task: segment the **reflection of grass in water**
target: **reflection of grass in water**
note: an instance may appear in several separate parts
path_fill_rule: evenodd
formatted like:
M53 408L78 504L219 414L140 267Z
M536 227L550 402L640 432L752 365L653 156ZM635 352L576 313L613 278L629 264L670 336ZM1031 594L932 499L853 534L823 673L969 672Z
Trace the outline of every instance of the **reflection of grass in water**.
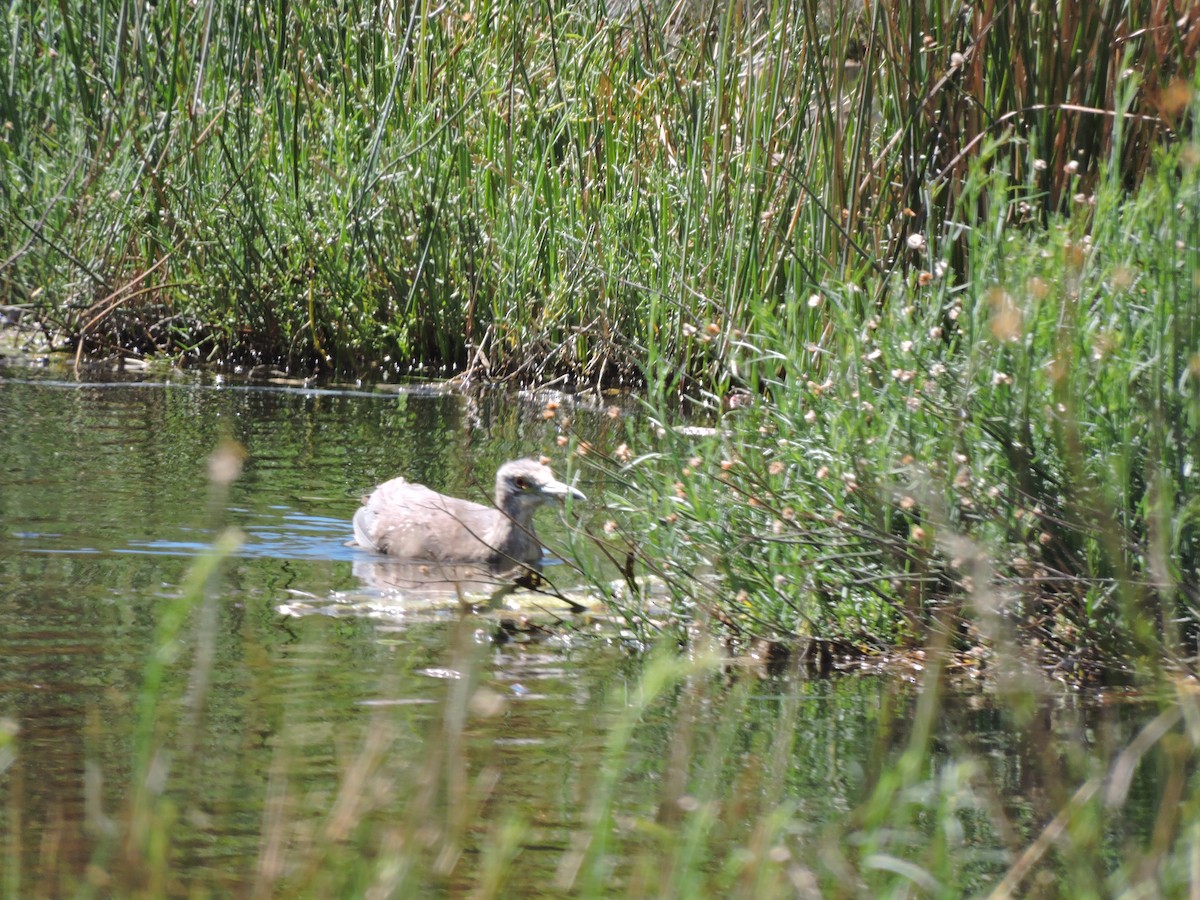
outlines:
M258 854L226 872L213 861L194 867L177 842L188 819L238 800L218 793L230 785L195 783L188 771L199 762L214 663L216 579L238 536L225 532L209 555L196 561L178 596L164 603L143 674L128 803L112 820L92 819L100 842L78 893L124 896L241 892L254 896L409 896L434 890L485 897L529 893L649 896L951 896L1036 889L1060 895L1116 895L1152 886L1168 894L1183 889L1200 842L1193 827L1197 802L1188 780L1200 732L1200 703L1182 687L1135 739L1110 747L1102 734L1075 748L1046 725L1044 689L1022 673L1002 681L993 700L1013 732L1042 751L1023 758L1032 809L1014 809L990 759L965 746L946 746L939 720L952 714L944 684L950 658L936 641L926 648L921 689L883 698L873 730L859 737L874 745L859 786L829 785L851 803L845 815L814 826L812 812L821 795L790 790L799 760L813 764L807 737L838 718L836 703L824 722L805 718L805 689L824 683L799 680L770 686L770 717L753 714L761 689L752 672L730 678L721 651L697 633L688 652L663 646L643 659L631 687L615 684L606 701L607 713L578 739L578 781L568 788L581 811L566 840L544 840L547 824L497 801L506 770L477 739L484 724L504 722L510 703L481 681L481 652L470 617L452 632L449 677L439 714L414 731L391 707L375 708L359 732L335 737L341 762L336 788L326 794L310 785L302 746L278 739L267 773L260 817L250 830ZM1112 823L1123 815L1139 766L1157 768L1151 782L1158 818L1114 836ZM13 866L5 868L11 896L42 893ZM536 853L540 882L517 881ZM827 752L851 752L832 739ZM237 839L218 830L212 840Z

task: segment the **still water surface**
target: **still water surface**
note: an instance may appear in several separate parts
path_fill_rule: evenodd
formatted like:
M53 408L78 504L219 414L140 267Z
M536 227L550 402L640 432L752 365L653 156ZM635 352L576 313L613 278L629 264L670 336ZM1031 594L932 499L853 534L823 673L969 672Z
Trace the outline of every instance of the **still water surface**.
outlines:
M445 783L442 805L461 794L469 809L458 856L445 862L443 888L469 888L485 838L509 818L527 823L513 869L526 894L552 890L564 850L580 826L613 719L637 684L640 664L609 628L571 621L541 640L496 642L496 617L461 615L284 615L297 600L316 611L368 589L353 574L362 552L346 546L357 497L376 483L401 473L451 493L476 497L500 461L545 452L562 475L567 468L541 404L508 396L472 401L451 394L313 390L216 384L210 377L164 372L137 383L89 383L18 368L0 369L0 720L14 738L0 774L4 883L46 894L72 891L128 801L139 693L160 613L220 525L237 524L247 536L216 588L211 674L204 716L174 715L172 796L177 805L173 893L193 889L247 892L269 867L272 809L285 797L291 845L333 821L340 790L373 736L385 732L393 795L375 797L372 816L413 815L412 793L431 780ZM712 710L697 712L699 733L723 733L742 759L771 751L782 705L791 704L797 721L784 781L760 789L791 800L806 831L793 837L801 844L859 804L872 768L904 740L916 691L904 678L857 675L817 680L749 679L735 728ZM969 752L989 769L1022 833L1001 841L988 826L986 811L965 810L964 852L974 855L982 884L1006 867L1009 849L1036 833L1057 802L1038 779L1049 751L1069 761L1091 745L1125 743L1150 713L1133 706L1096 708L1069 694L1047 700L1035 730L1055 745L1020 737L986 696L966 690L946 704L937 745L946 754ZM651 711L635 732L614 802L618 822L652 821L677 707L671 700ZM205 460L228 437L246 449L245 473L216 505L211 499ZM576 412L575 427L601 447L622 441L626 425L598 410ZM183 651L164 694L183 709L194 685ZM539 532L550 548L563 547L571 524L551 510L539 517ZM1136 814L1113 828L1111 847L1144 828ZM461 761L459 788L444 760L430 771L429 747ZM468 712L458 730L447 726L456 702ZM583 473L580 487L600 500L604 491Z

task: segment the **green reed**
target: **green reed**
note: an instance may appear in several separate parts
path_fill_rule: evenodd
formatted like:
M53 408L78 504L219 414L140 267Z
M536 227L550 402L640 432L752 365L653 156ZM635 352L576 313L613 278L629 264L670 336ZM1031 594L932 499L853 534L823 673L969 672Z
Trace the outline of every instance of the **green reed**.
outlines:
M1188 299L1200 261L1196 148L1189 142L1168 157L1132 196L1106 168L1094 194L1078 196L1073 214L1047 227L1012 227L977 215L978 204L968 195L948 224L961 227L973 265L955 271L953 241L922 238L911 247L912 269L851 284L827 281L798 304L824 321L823 333L784 351L771 334L694 334L691 340L724 357L747 387L712 404L710 432L668 428L628 435L625 447L592 457L619 482L609 501L621 528L597 538L614 557L637 559L637 569L666 579L679 603L719 607L733 629L750 635L822 637L858 646L924 638L931 631L955 622L962 649L990 641L998 621L1016 626L1053 659L1108 659L1118 679L1125 661L1152 671L1169 659L1180 663L1195 653L1198 627L1191 609L1197 582L1196 480L1200 307ZM992 156L964 182L976 193L1014 178Z
M0 302L59 341L94 352L164 352L199 361L258 361L341 374L436 372L642 384L665 427L589 453L621 487L608 498L613 527L594 536L632 576L655 575L668 600L662 617L626 597L621 608L641 635L707 615L722 637L812 639L835 653L899 645L944 647L991 673L1052 662L1062 677L1141 681L1165 696L1163 721L1140 742L1064 774L1057 812L1028 834L1007 833L1010 890L1051 856L1070 883L1097 894L1186 883L1196 803L1181 760L1196 742L1192 696L1168 678L1195 657L1200 347L1195 43L1183 3L1017 6L879 3L838 17L814 2L692 8L682 22L655 8L622 18L589 6L232 3L12 3L0 21ZM715 775L685 825L620 844L630 884L662 889L816 882L834 895L919 890L951 896L979 887L957 861L954 822L991 799L970 759L935 769L922 731L897 758L883 754L869 794L817 863L791 866L810 843L772 854L794 813L747 788L757 830L721 840ZM448 877L474 795L450 749L429 752L447 794L415 794L410 819L384 827L360 785L383 764L384 730L348 767L340 818L304 840L297 869L274 868L288 840L286 779L265 816L260 893L306 883L329 893ZM1099 822L1124 799L1113 785L1152 750L1167 774L1161 829L1117 868L1096 872ZM560 870L562 886L601 892L611 824L601 780L588 834ZM489 833L486 883L499 893L523 823L508 820ZM714 425L705 435L669 427L679 391ZM359 828L382 851L365 873L346 837ZM681 730L673 793L701 754ZM435 853L408 855L426 817L436 810ZM1026 690L1011 686L1011 715L1025 729ZM617 734L603 779L622 766Z
M96 352L167 352L187 359L255 361L355 375L476 368L481 375L641 382L668 387L726 383L725 359L687 339L691 328L773 332L773 350L820 335L825 320L794 305L813 286L897 267L911 232L937 235L964 195L969 166L984 156L1004 158L1038 216L1068 210L1074 186L1065 164L1080 164L1086 191L1115 145L1114 176L1135 184L1147 170L1152 148L1186 119L1186 86L1195 51L1166 4L999 13L967 4L886 5L835 12L815 2L769 2L750 7L651 7L620 16L588 4L559 7L483 1L458 8L358 2L310 9L277 2L13 4L0 24L3 191L3 299L60 340ZM1003 201L976 192L981 214ZM1127 68L1140 87L1123 95ZM956 236L955 261L968 251Z

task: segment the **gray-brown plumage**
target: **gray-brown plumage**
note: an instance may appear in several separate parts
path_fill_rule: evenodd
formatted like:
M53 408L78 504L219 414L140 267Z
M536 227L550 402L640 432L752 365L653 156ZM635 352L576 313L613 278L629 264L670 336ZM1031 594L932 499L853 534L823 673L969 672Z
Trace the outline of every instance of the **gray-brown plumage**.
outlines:
M360 546L400 559L486 564L495 567L516 564L531 566L541 561L542 547L533 530L533 515L542 504L570 496L579 500L587 499L578 489L557 480L548 467L530 458L505 463L496 473L495 507L443 495L399 477L379 485L364 501L352 520L356 539Z

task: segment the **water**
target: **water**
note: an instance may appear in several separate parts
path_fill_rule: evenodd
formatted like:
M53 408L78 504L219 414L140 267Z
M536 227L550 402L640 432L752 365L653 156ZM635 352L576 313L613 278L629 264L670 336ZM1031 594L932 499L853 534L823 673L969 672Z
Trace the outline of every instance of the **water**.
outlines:
M140 745L166 746L164 798L172 812L169 892L240 893L305 878L304 859L322 859L322 873L383 856L390 840L429 838L426 882L454 892L471 889L510 820L523 822L508 876L526 894L555 893L588 820L614 728L640 689L641 668L612 624L594 616L543 621L543 630L443 608L415 617L355 576L363 553L349 546L349 519L363 491L399 473L468 497L508 458L544 451L565 473L557 423L543 417L542 403L499 397L474 402L441 392L387 393L221 385L201 376L165 373L126 383L92 383L14 368L0 370L0 734L16 735L0 752L0 820L4 827L0 881L26 895L68 893L122 870L120 849L134 827L132 780ZM793 803L799 824L789 839L802 848L860 804L878 766L905 743L918 692L909 679L871 675L785 681L731 672L705 676L721 703L679 691L647 709L632 733L613 791L613 815L633 846L672 809L691 810L688 791L736 791L783 759L779 781L747 787L748 795ZM966 687L945 702L933 750L948 762L969 755L998 787L1000 804L1021 833L1006 843L986 808L963 809L968 865L985 885L1060 806L1046 772L1086 771L1088 749L1124 746L1153 712L1135 704L1089 704L1066 692L1050 698L1018 729L987 695ZM206 605L194 611L166 668L154 716L138 708L158 630L189 570L228 523L246 535ZM218 502L208 485L207 460L218 443L232 438L247 451L243 475ZM572 425L600 448L622 441L624 424L597 410L575 412ZM1114 865L1122 842L1147 832L1153 807L1148 801L1110 827L1105 845ZM604 512L593 508L571 520L542 512L538 531L550 548L570 546L570 531ZM662 806L671 753L689 747L691 775L677 805ZM372 615L327 614L365 596L376 596ZM754 822L735 819L722 841L746 838ZM1153 799L1155 783L1140 773L1135 786ZM618 884L639 877L613 862ZM581 488L602 498L603 486L584 481Z

